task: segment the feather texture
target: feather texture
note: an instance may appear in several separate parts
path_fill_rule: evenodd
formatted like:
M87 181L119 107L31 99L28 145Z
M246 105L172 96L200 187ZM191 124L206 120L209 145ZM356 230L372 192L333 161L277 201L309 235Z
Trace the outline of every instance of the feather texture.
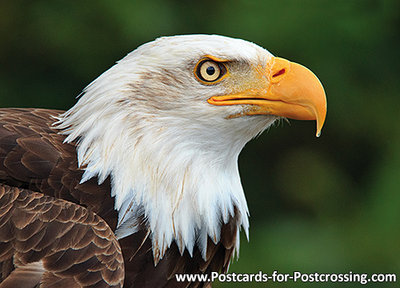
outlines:
M91 265L96 266L96 259L101 259L101 263L114 263L118 257L114 234L109 231L116 229L118 217L110 191L110 179L106 178L102 184L98 184L96 177L80 184L83 171L78 168L75 143L64 143L65 137L52 127L55 119L62 111L39 109L0 109L0 184L2 195L0 203L2 213L0 220L1 233L0 254L0 279L3 285L12 279L26 280L28 275L42 275L41 281L48 283L63 283L69 287L77 284L70 279L72 275L79 275L78 280L82 287L115 279L114 273L105 272L95 275L86 268ZM144 218L139 221L138 232L119 240L124 260L125 274L124 287L203 287L208 283L177 283L174 274L179 273L208 273L227 270L237 242L238 216L232 216L221 227L220 241L216 243L210 238L206 239L207 254L204 258L199 247L195 247L191 256L187 250L182 253L174 241L156 266L152 249L152 236ZM89 254L101 250L106 252L95 259ZM24 211L14 206L24 199ZM78 225L76 221L84 218L87 226ZM35 211L40 211L47 222L37 217ZM98 232L86 232L97 227L104 227ZM58 252L51 254L51 248L57 244ZM67 252L74 246L80 253ZM38 251L32 252L32 247L42 247ZM111 256L113 246L116 254ZM12 232L19 226L18 233ZM61 235L55 243L56 235ZM121 276L120 266L117 274ZM37 278L28 276L33 281ZM103 218L108 225L104 224Z
M0 185L0 239L1 243L0 256L0 263L7 265L11 260L16 269L7 275L3 275L4 280L0 285L0 287L60 287L122 287L124 279L124 266L122 254L119 244L113 233L105 221L92 212L83 207L64 200L58 199L25 189Z

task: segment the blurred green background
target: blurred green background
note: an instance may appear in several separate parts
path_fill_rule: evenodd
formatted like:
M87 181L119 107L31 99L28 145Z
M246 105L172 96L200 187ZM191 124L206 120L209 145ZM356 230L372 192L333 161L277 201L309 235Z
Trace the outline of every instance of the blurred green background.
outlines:
M76 97L85 86L126 54L141 44L163 35L198 33L214 33L246 39L265 47L274 54L305 65L317 74L326 89L328 100L328 112L327 121L320 138L315 137L315 123L294 121L283 122L248 144L240 156L240 169L251 215L250 243L242 235L240 259L231 266L230 272L250 273L278 271L285 274L293 271L312 272L396 273L400 277L400 64L400 0L374 1L313 1L309 0L253 1L246 0L224 1L154 1L96 0L83 1L5 0L0 2L0 107L38 107L67 109L73 105ZM399 279L396 283L360 285L355 283L263 283L216 283L214 287L400 287Z

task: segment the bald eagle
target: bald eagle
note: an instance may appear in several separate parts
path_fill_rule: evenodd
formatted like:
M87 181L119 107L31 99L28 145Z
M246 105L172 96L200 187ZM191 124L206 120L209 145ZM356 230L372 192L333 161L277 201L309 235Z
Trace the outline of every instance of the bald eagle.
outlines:
M315 75L303 66L274 56L266 50L247 41L214 35L187 35L159 38L136 49L86 87L73 107L67 111L7 108L0 109L0 273L1 287L108 287L202 287L210 283L176 282L176 273L210 273L214 271L226 272L232 257L239 247L239 232L242 228L247 236L249 231L248 210L238 171L238 155L246 143L281 117L303 120L316 120L318 136L326 116L326 99L323 87Z

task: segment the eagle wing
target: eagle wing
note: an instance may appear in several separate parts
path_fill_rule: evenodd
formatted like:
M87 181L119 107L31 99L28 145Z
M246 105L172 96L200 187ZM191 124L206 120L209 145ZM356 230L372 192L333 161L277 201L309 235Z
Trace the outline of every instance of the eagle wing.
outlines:
M62 287L106 287L111 286L122 287L124 276L124 268L122 254L118 241L109 226L97 213L116 219L112 200L105 196L109 191L107 184L100 186L91 182L79 186L79 179L82 172L77 169L73 145L62 143L64 138L51 128L51 124L61 111L37 109L0 109L0 226L0 248L1 287L35 287L30 283L23 281L42 281L42 286L51 288L56 283ZM90 193L96 189L97 193Z
M83 207L64 200L58 199L25 189L0 185L0 247L1 278L5 280L0 284L0 288L11 287L44 287L95 287L122 287L124 278L124 267L122 253L118 241L106 222L94 213Z
M41 109L0 109L0 187L15 198L22 197L45 199L52 207L69 207L71 220L78 227L95 230L94 223L77 223L73 211L82 211L88 218L97 216L96 221L104 220L113 232L116 228L118 216L114 208L114 200L110 195L110 178L99 185L96 177L80 184L83 172L78 166L75 143L64 143L65 136L59 134L52 126L56 116L64 111ZM202 258L200 250L196 246L191 257L186 249L182 255L174 242L159 263L154 265L151 236L144 219L138 232L119 240L125 264L125 278L124 287L203 287L211 284L206 282L176 282L175 273L198 273L209 274L214 271L226 272L235 248L238 218L232 217L226 224L222 225L221 239L216 245L212 240L208 239L206 260ZM30 273L37 275L38 262L27 262L21 267L16 264L17 250L6 247L19 240L13 238L12 243L0 239L5 250L0 249L0 255L6 253L7 257L0 258L0 267L3 271L0 277L4 284L10 276L16 278L23 274ZM31 232L32 237L42 237L45 244L51 239L55 239L60 231L52 229L53 224L40 220L43 225ZM89 272L88 266L78 266L84 256L78 253L69 255L67 263ZM65 253L74 245L69 237L61 237L57 242L63 249L59 253ZM38 216L32 216L32 211L26 211L30 216L22 216L19 225L29 225L30 217L34 217L38 222ZM106 239L115 246L114 256L119 264L117 246L114 241L116 237L111 232ZM51 273L51 262L45 262L48 254L39 254L43 256L40 263ZM11 217L7 211L0 219L7 222L6 217ZM122 268L110 266L120 274ZM77 233L85 233L83 228L76 228ZM109 255L111 247L102 251ZM76 235L78 244L83 235ZM25 249L35 244L26 243ZM88 253L101 253L95 249ZM10 202L12 207L18 202ZM95 214L89 217L90 212Z

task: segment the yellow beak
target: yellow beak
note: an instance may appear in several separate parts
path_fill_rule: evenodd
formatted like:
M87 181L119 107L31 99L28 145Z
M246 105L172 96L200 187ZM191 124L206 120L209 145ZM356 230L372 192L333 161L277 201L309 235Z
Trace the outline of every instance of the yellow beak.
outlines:
M258 85L254 85L258 88L250 89L234 94L219 96L214 96L207 100L211 104L220 106L225 105L252 105L241 115L274 115L299 120L316 120L317 124L317 137L319 137L322 128L325 121L327 106L326 96L322 85L317 77L308 69L303 66L278 57L273 57L267 64L265 69L257 69L258 73L262 74L258 81L267 84ZM267 81L261 81L260 79L267 79Z

